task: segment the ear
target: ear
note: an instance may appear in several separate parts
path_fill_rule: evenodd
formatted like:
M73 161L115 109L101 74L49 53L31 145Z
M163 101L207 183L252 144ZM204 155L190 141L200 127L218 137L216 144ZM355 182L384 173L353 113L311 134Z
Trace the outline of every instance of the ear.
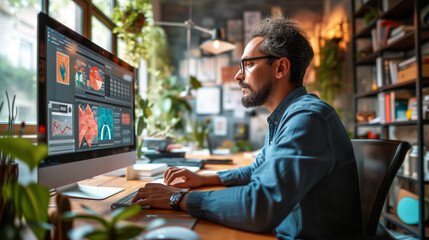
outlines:
M285 57L283 57L278 60L278 64L276 66L276 70L275 74L276 78L280 79L285 77L290 71L290 68L291 64L289 59Z

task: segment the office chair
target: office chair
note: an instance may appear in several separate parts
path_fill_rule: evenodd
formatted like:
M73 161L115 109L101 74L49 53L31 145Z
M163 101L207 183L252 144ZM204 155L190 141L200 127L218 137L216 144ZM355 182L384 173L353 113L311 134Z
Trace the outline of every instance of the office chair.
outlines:
M405 158L406 153L411 147L408 142L388 140L353 139L352 143L357 164L359 181L359 186L361 202L363 236L376 236L378 225L383 206L391 185L397 173Z

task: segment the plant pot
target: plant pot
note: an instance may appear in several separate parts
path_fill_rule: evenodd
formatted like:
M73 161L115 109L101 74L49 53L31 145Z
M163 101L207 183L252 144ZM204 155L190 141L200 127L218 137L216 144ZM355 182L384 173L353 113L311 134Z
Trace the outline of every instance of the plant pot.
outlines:
M3 186L8 183L13 181L17 181L18 179L18 163L14 163L10 164L0 164L0 193L1 191ZM5 202L2 196L2 194L0 194L0 225L4 224L3 223L3 215L5 208Z

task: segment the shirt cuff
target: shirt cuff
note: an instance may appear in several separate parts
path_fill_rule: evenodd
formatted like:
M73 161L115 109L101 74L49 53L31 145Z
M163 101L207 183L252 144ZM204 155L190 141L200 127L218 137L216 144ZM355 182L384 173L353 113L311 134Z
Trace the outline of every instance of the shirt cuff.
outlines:
M192 217L194 217L204 219L204 215L202 210L201 212L202 207L203 195L207 193L204 192L195 191L189 193L186 200L186 206L188 211Z

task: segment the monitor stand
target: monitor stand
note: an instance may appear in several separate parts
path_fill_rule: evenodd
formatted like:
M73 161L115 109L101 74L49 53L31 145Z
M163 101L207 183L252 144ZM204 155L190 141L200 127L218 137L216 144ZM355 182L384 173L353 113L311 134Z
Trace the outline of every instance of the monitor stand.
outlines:
M64 195L74 198L78 198L91 199L100 200L104 199L124 190L124 188L113 187L109 187L91 186L80 185L76 183L72 183L74 184L71 184L56 188L56 191L59 192Z

